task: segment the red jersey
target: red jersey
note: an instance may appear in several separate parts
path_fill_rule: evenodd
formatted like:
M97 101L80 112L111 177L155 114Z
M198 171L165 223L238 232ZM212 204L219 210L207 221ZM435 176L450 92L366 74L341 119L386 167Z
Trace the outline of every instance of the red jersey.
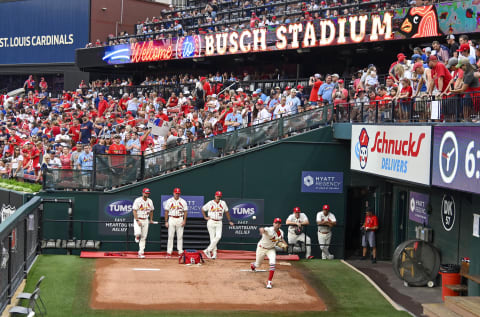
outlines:
M108 152L108 154L126 154L126 147L122 144L117 144L113 143L115 144L110 145Z
M402 98L402 101L411 101L411 97L413 93L412 87L410 86L403 86L400 93L403 94L407 93L407 97L406 98Z
M207 81L206 80L203 86L204 92L205 92L205 96L211 95L212 94L212 90L209 82Z

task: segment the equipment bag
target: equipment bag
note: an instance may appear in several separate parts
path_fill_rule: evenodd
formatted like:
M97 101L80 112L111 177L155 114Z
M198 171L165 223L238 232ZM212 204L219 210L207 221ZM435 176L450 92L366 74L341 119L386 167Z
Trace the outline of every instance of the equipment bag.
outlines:
M182 264L195 264L204 263L203 257L199 251L192 249L188 250L185 250L183 254L179 259L179 263Z

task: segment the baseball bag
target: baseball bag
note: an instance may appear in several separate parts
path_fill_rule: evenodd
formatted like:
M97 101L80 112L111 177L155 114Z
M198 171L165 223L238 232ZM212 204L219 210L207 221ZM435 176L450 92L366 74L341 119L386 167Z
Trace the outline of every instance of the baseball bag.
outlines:
M182 264L195 264L204 263L203 257L199 251L192 249L188 250L185 250L183 254L179 259L179 263Z

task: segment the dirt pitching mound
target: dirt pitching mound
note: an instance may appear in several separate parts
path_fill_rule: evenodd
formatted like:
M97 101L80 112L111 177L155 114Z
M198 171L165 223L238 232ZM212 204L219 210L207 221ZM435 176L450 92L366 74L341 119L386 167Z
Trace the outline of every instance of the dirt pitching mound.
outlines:
M194 265L190 266L178 264L178 259L144 259L134 260L112 259L97 259L91 297L91 308L96 309L132 310L136 309L151 310L242 310L269 311L283 311L287 310L302 311L321 311L326 310L325 304L310 285L305 280L301 274L288 262L277 263L272 289L265 289L269 271L252 273L248 271L251 262L242 260L208 260L201 266ZM268 262L264 261L260 269L268 269Z

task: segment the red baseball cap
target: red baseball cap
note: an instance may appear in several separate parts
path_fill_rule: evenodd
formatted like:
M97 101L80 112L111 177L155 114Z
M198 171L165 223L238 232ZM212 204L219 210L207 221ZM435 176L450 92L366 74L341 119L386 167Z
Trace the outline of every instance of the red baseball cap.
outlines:
M406 55L402 53L398 53L400 54L397 54L397 59L405 58L406 56Z
M282 220L279 218L275 218L273 222L274 223L282 223Z
M456 51L459 52L470 51L470 45L466 43L462 44L461 44L460 48Z
M150 194L150 189L148 188L144 188L142 192L146 194Z
M222 192L220 191L216 191L215 194L215 196L219 196L222 197Z
M180 188L174 188L174 189L173 193L175 194L179 193L177 194L181 194L181 192Z
M286 90L290 90L292 88L290 86L286 86L285 89Z
M294 207L293 212L295 213L299 212L297 213L301 212L299 207Z
M297 88L298 89L302 89L305 88L301 85L298 85Z
M343 79L339 79L338 82L340 83L344 83L344 80Z
M328 204L327 204L323 205L322 211L323 210L330 210L330 208Z
M420 62L416 62L418 63L415 63L413 67L413 68L414 73L416 69L421 67L424 65Z
M436 61L439 59L434 55L430 55L429 57L429 61Z
M260 99L258 99L257 102L257 104L263 105L265 103Z

